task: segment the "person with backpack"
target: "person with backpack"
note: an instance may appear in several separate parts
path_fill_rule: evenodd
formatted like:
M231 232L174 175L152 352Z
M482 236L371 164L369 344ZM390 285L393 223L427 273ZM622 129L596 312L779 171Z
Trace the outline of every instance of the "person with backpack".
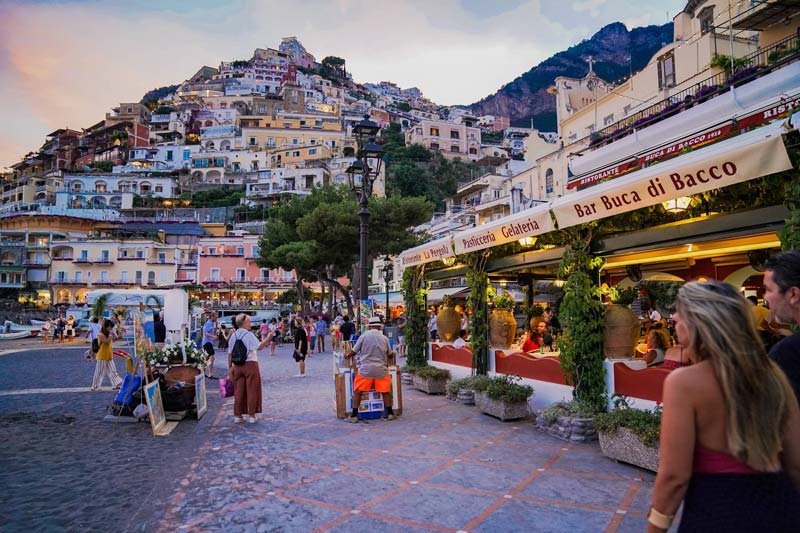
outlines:
M95 316L91 318L86 337L90 344L91 345L89 351L86 356L86 359L91 359L97 356L100 347L99 340L99 335L101 328L99 321L99 317Z
M64 318L63 314L60 314L58 318L56 319L55 324L55 328L53 340L57 338L59 339L60 343L64 343L64 331L66 326L66 322Z
M238 329L232 333L229 339L231 348L228 353L228 377L234 381L234 423L240 423L246 421L251 424L256 422L256 414L262 413L262 396L260 371L257 352L265 347L269 340L263 339L260 344L255 334L251 330L251 316L241 313L235 317L235 325Z

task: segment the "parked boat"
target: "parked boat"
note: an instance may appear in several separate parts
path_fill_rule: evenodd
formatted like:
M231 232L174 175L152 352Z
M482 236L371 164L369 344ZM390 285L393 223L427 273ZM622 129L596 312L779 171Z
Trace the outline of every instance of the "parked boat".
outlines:
M37 336L39 333L41 328L36 326L26 326L22 325L6 320L3 325L3 330L2 330L4 334L19 333L23 332L28 334L23 336ZM12 337L15 338L23 338L21 337Z
M0 333L0 340L5 340L25 338L31 336L31 333L28 331L15 331L17 332L4 333Z

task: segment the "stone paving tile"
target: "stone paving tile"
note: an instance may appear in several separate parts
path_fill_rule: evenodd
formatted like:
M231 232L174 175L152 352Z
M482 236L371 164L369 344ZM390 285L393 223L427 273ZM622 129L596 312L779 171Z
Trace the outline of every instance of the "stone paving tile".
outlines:
M480 440L484 441L488 438L498 438L503 434L507 432L507 428L500 426L490 426L486 427L471 423L458 423L448 428L446 427L435 434L437 436L455 439Z
M426 474L448 463L445 460L428 458L402 456L393 454L384 454L357 464L353 468L359 471L368 472L405 480L410 481L416 480Z
M475 449L481 444L479 442L462 440L441 439L434 436L419 439L418 441L403 447L402 452L397 453L409 453L432 457L439 457L448 458L457 457Z
M326 472L324 469L300 464L276 460L262 463L249 462L238 468L223 468L212 474L204 473L203 478L208 479L210 483L232 483L245 484L261 490L267 491L280 489L289 485L305 482Z
M488 518L470 531L481 532L515 532L526 533L535 532L539 533L588 532L600 532L604 530L613 517L615 513L579 509L521 501L512 499L506 502Z
M296 438L308 440L321 443L327 441L344 437L353 437L357 435L358 431L355 425L343 425L339 427L324 425L315 425L282 433L282 437Z
M524 446L533 447L543 446L548 447L563 447L569 444L550 435L537 430L530 424L521 424L519 429L512 432L501 439L502 442L519 444ZM573 448L580 448L583 444L573 444ZM594 444L588 444L589 447L594 446Z
M644 471L630 466L618 463L607 458L599 452L599 448L590 450L585 447L579 448L572 448L569 453L565 454L557 461L552 466L553 469L618 476L630 479L641 478Z
M520 492L520 495L536 498L602 507L617 510L630 486L630 480L612 480L592 478L584 476L581 477L549 472L543 472Z
M626 515L616 532L619 533L640 533L647 530L648 522L646 518L629 515Z
M370 451L366 452L361 450L356 451L328 444L324 445L318 445L312 448L285 455L285 457L301 463L314 464L329 467L329 468L342 467L357 460L373 454L374 452Z
M209 531L224 531L228 533L272 532L289 533L293 532L306 533L339 516L342 512L326 508L276 497L267 496L250 504L201 522L197 526L200 530Z
M424 487L416 485L389 499L371 507L367 510L377 513L455 529L460 529L491 505L496 499L495 497L452 492L447 490Z
M652 498L653 484L654 483L650 480L642 482L628 510L643 513L647 513L649 509Z
M530 473L523 470L512 469L482 465L462 463L456 463L445 470L424 481L430 483L448 485L497 492L506 493L528 477Z
M191 491L187 491L175 510L176 518L182 522L188 522L205 514L222 510L228 506L238 504L259 497L263 494L253 490L252 486L244 485L234 486L228 483L194 487Z
M410 435L403 431L390 431L378 426L372 426L367 430L361 430L351 435L337 440L335 444L342 445L350 445L359 447L372 449L378 451L394 448L402 449L419 439L417 436ZM400 423L395 423L386 423L396 426Z
M536 468L541 467L556 454L561 451L561 447L557 445L549 447L533 446L526 448L522 446L505 444L502 440L486 447L479 453L469 457L469 461L476 461L499 464L524 466L530 468Z
M301 486L286 490L285 494L329 503L347 508L354 509L385 494L390 491L401 486L399 483L356 476L341 472L336 472L326 477L306 483Z
M415 527L404 524L393 523L365 516L356 515L330 529L328 531L339 533L366 532L395 533L424 533L432 530Z

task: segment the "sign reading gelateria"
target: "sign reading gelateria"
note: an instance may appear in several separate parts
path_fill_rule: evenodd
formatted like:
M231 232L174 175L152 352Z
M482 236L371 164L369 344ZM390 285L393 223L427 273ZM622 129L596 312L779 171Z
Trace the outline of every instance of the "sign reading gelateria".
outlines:
M436 240L403 252L397 260L401 269L430 262L449 258L454 256L453 250L449 236L447 238Z
M553 202L551 208L561 229L571 226L650 206L677 198L727 186L790 169L791 165L781 135L781 124L744 134L664 163L634 172L626 176L573 194L569 194Z
M497 221L455 234L453 237L456 253L460 254L501 245L513 241L542 234L554 230L554 226L547 206L540 205L506 217Z

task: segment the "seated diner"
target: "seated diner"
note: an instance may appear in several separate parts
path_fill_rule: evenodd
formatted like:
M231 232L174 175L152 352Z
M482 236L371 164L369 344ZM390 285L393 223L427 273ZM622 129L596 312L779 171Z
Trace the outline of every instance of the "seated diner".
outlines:
M647 352L643 355L636 354L633 359L643 359L646 363L648 367L663 363L665 359L666 346L663 335L659 332L653 329L648 335L647 340Z

